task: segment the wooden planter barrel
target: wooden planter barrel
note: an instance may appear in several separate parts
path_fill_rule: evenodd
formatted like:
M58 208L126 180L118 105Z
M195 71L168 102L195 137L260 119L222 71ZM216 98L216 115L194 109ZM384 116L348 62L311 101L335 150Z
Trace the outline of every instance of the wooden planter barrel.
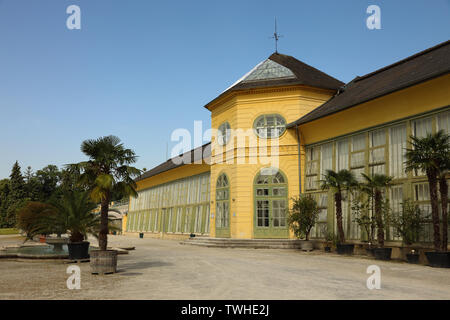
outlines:
M92 250L90 253L90 258L91 274L107 274L116 272L117 264L117 251L113 250L104 250L106 251L98 250Z

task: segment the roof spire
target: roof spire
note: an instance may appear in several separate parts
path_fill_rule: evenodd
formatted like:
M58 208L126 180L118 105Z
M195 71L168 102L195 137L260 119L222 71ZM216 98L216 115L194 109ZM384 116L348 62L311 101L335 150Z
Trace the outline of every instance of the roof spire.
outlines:
M275 53L278 53L277 46L278 41L280 37L284 37L283 36L278 34L277 31L277 21L275 16L275 27L274 31L275 29L273 36L271 38L275 40Z

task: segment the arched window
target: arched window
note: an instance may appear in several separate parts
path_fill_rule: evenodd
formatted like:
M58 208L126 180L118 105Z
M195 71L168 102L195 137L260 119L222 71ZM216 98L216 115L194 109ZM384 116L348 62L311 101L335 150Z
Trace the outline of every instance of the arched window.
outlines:
M229 190L229 183L228 178L225 174L221 174L217 180L216 187L216 228L229 228L229 197L230 199Z
M287 180L283 174L277 169L262 169L255 178L255 228L263 228L268 230L272 230L276 233L276 229L283 229L283 235L287 228L287 215L288 203Z
M285 132L286 128L286 122L284 118L280 115L276 114L269 115L264 115L260 116L255 120L254 125L254 130L257 135L261 138L276 138L281 136Z
M227 144L230 138L231 133L231 129L229 124L230 123L226 122L224 123L223 123L219 126L217 136L217 141L219 145L223 145Z

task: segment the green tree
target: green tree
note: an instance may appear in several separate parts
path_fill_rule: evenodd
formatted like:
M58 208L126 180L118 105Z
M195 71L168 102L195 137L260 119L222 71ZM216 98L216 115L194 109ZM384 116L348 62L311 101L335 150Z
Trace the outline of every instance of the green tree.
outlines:
M9 179L4 179L0 180L0 227L8 227L7 218L6 220L8 207L9 191L9 187L10 183Z
M56 165L48 165L47 166L37 171L35 175L36 178L40 187L39 195L40 201L47 201L54 196L57 191L61 178L61 173Z
M315 226L318 216L320 210L317 203L314 198L310 195L301 195L298 197L293 198L293 204L291 210L289 210L288 223L291 229L294 233L297 238L305 238L308 242L311 229Z
M15 201L24 199L26 195L25 181L21 172L21 169L17 161L16 161L13 166L10 176L10 192L9 196L11 201L13 202Z
M25 185L25 189L26 197L31 201L42 201L41 197L40 196L40 184L30 166L28 166L27 169L24 174Z
M375 174L371 176L368 176L362 173L365 180L363 187L366 191L373 199L374 203L375 219L377 227L377 239L379 247L384 247L384 240L385 236L384 231L385 225L384 221L384 217L387 213L388 207L383 201L383 191L388 189L392 182L393 178L389 176L382 174Z
M8 195L6 199L6 213L4 225L8 227L13 227L16 223L16 218L17 210L21 208L26 202L26 193L25 182L21 172L21 169L17 161L16 161L13 166L10 176L9 183L9 190Z
M28 240L32 240L33 237L40 234L50 234L54 232L60 234L66 232L63 230L57 230L55 226L43 223L46 218L54 217L56 213L56 209L48 204L33 201L29 201L25 206L18 210L17 215L17 227L21 230L26 233L26 238L24 242Z
M91 197L95 202L100 202L101 208L101 221L99 233L99 244L100 250L106 250L107 246L108 222L108 212L112 194L120 194L124 196L133 196L137 197L136 184L133 178L140 174L140 170L129 165L136 162L137 158L134 152L130 149L125 148L118 137L114 136L107 136L96 139L91 139L83 141L81 145L81 150L90 160L67 166L72 170L80 172L80 184L89 188Z
M358 183L355 178L352 172L348 170L343 169L338 172L331 170L327 170L321 185L322 190L330 190L334 193L334 197L336 209L336 215L337 225L339 240L341 244L345 243L345 237L342 220L342 207L343 191L350 190L358 186Z
M422 138L411 136L411 148L406 148L406 171L424 171L427 177L429 187L431 208L431 212L433 227L433 243L435 251L447 251L447 237L448 215L447 211L448 201L448 188L445 176L449 166L450 148L449 135L441 130L434 134L429 133ZM443 236L441 240L440 229L439 206L437 186L439 180L441 193L441 200L443 224Z

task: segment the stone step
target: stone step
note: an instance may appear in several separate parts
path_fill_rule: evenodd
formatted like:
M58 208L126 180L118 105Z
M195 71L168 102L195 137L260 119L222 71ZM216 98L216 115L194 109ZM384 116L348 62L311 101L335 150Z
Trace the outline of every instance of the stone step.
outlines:
M208 247L233 248L262 248L269 249L273 248L280 249L297 249L301 247L301 241L297 240L279 239L236 239L214 238L205 238L191 238L180 243L184 245L194 245Z

